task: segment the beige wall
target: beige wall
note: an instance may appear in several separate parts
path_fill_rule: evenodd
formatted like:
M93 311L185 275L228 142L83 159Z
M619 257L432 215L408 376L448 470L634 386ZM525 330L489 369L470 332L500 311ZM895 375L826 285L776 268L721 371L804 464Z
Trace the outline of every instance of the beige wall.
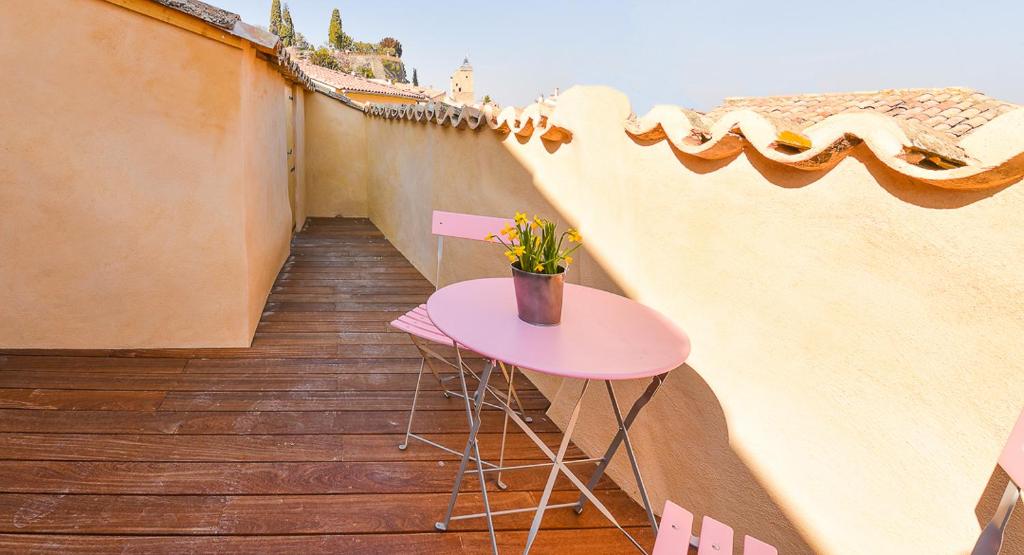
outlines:
M365 119L361 111L343 105L338 101L320 93L307 92L305 98L306 198L307 216L331 217L335 216L362 217L367 216L367 167L368 159L365 136Z
M287 99L292 85L286 83L274 67L256 57L255 50L246 42L242 52L243 73L241 82L242 126L241 139L243 170L242 180L245 216L245 246L248 282L247 306L248 322L245 345L249 342L258 324L267 298L279 271L289 252L293 216L288 196L288 184L289 180L287 118L295 118ZM293 119L290 124L295 127Z
M0 347L168 347L248 345L272 279L288 251L287 185L279 129L283 129L282 78L254 57L255 53L176 27L175 17L195 28L198 21L152 4L171 24L98 0L42 0L10 4L0 23L0 63L10 84L0 105L0 166L0 295Z
M329 183L310 178L311 212L336 213L344 198L367 196L369 216L425 275L434 277L435 242L429 233L430 210L439 209L496 215L522 210L558 217L581 227L590 251L571 279L625 293L663 311L690 333L694 349L688 365L674 372L637 425L634 439L658 508L668 498L776 544L786 553L968 553L1005 480L994 462L1024 400L1024 319L1024 235L1018 226L1024 206L1024 184L974 193L938 189L892 173L861 149L829 172L806 173L774 164L752 153L712 164L677 154L665 143L641 147L622 131L630 109L625 96L606 88L574 88L561 95L555 118L574 133L571 142L560 146L493 133L370 118L318 94L307 100L334 130L316 132L340 159ZM488 244L450 244L441 282L508 273L501 255ZM582 418L578 444L593 454L599 453L613 430L606 402L594 388ZM540 386L554 402L551 417L564 423L567 400L579 385L541 378ZM631 489L627 462L620 456L612 467L617 481ZM629 402L640 392L641 383L620 386Z
M294 104L295 161L295 181L296 181L294 222L296 231L301 230L307 217L306 212L307 197L306 188L306 167L305 142L305 92L302 86L294 83L291 91Z

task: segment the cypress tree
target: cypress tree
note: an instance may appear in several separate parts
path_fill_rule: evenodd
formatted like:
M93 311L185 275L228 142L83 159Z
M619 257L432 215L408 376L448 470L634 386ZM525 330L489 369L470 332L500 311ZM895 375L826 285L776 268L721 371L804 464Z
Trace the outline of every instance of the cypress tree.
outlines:
M284 5L282 15L282 23L280 27L280 34L283 44L287 47L291 46L295 43L294 38L295 36L293 24L289 9L286 3Z
M414 67L413 71L412 80L412 84L415 86L419 86L417 70Z
M344 34L342 28L342 24L339 10L336 8L332 11L328 33L328 42L337 49L342 49L345 47Z
M272 33L279 36L281 35L282 18L281 11L280 0L272 0L269 31Z

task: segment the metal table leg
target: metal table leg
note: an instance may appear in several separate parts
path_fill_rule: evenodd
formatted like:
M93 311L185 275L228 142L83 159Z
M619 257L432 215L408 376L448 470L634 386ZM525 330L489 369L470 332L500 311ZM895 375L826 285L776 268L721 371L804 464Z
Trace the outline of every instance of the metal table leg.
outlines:
M650 503L647 491L641 475L640 469L628 435L628 427L625 426L614 392L611 381L605 382L611 404L620 430L622 434L623 441L637 484L640 495L650 523L656 538L658 531L658 525Z
M538 506L529 532L523 554L529 553L539 528L551 494L565 456L572 434L577 422L583 398L590 381L586 379L580 392L579 397L572 411L556 456Z
M664 381L664 375L654 377L645 391L634 403L623 420L610 383L606 381L610 400L616 414L619 429L602 458L601 462L587 485L587 490L593 490L603 475L610 461L622 443L626 442L627 450L633 470L653 531L657 535L657 521L649 502L646 490L644 486L634 454L628 439L628 430L643 407L648 403ZM587 502L587 497L581 493L576 509L577 514L581 513Z
M493 363L487 366L480 377L480 384L473 398L475 410L471 410L469 395L465 395L467 410L472 426L444 520L434 526L439 530L446 531L451 521L486 517L491 535L493 552L498 553L492 517L502 515L531 511L535 514L523 553L528 554L539 530L546 509L565 508L573 507L580 511L587 500L642 552L647 553L638 541L622 527L614 516L595 494L593 490L620 444L625 443L626 448L648 517L656 534L657 525L627 431L639 412L648 402L663 381L662 377L655 378L644 393L634 404L624 419L621 413L611 383L606 380L606 385L619 428L616 435L602 459L586 459L582 461L566 461L565 456L580 413L583 397L590 381L586 381L573 408L557 453L553 452L545 443L507 403L499 407L534 443L552 462L523 466L528 467L551 465L551 470L538 507L491 511L487 497L485 482L483 478L485 472L507 470L515 467L500 467L485 470L482 464L476 464L476 471L482 485L484 513L452 516L463 476L467 473L468 462L473 459L471 450L479 461L479 452L476 439L479 431L481 402L489 387L487 383L493 370ZM582 493L578 502L552 505L548 504L556 480L560 472ZM585 484L566 466L575 462L584 462L589 460L601 462L589 484ZM466 387L463 381L462 386L465 392Z
M588 381L585 385L574 407L563 437L559 455L552 452L541 439L520 420L514 413L510 413L510 417L516 422L553 463L552 471L545 489L545 495L536 509L535 519L532 524L524 555L528 554L534 538L539 528L543 514L546 508L574 507L574 503L547 506L547 499L559 471L580 491L582 496L590 501L600 513L631 541L634 546L642 553L647 553L636 539L623 528L612 513L596 496L591 487L586 486L567 466L562 449L566 447L571 439Z

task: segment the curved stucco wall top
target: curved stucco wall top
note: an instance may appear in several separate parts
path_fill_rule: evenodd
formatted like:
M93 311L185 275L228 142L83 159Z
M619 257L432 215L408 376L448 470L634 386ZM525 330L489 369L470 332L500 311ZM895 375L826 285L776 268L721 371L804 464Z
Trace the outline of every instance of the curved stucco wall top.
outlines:
M365 107L365 113L370 116L392 119L402 119L426 123L430 122L462 129L476 129L486 127L500 133L513 133L520 137L528 138L537 133L542 139L557 142L568 142L572 136L571 131L557 124L552 117L555 108L548 104L534 103L524 108L508 107L501 109L488 104L479 109L471 107L457 107L442 103L428 103L412 105L372 104Z
M922 183L950 189L982 189L1004 186L1024 176L1024 107L1001 103L993 116L967 134L944 133L915 121L869 110L837 112L808 125L796 125L784 118L772 117L760 111L740 106L717 109L710 115L674 106L658 105L643 116L630 115L623 122L624 131L641 147L667 140L675 151L686 157L715 160L733 157L749 147L771 162L809 171L830 170L859 144L864 144L873 156L887 167ZM561 123L559 104L535 103L524 108L484 106L480 109L439 104L397 105L372 104L363 109L367 116L437 124L472 130L485 127L500 133L513 133L522 138L528 138L535 134L548 141L569 142L573 132Z

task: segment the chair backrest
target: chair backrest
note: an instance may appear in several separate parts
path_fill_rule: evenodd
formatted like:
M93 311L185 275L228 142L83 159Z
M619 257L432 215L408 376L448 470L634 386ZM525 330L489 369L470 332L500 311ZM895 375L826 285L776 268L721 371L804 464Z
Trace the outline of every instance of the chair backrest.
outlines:
M973 550L971 555L997 555L1001 548L1006 526L1010 518L1013 509L1020 497L1021 487L1024 483L1024 411L1022 411L1000 456L998 463L1010 477L999 504L990 520L982 531Z
M1011 433L1008 441L999 459L999 464L1003 468L1018 487L1024 487L1024 411L1022 411Z
M444 238L448 237L484 241L487 234L498 234L501 229L512 223L512 219L441 211L434 210L432 214L432 233L438 238L437 255L437 266L435 278L435 287L440 287L440 276L443 254Z
M666 501L656 539L652 555L687 555L691 546L697 547L698 555L724 555L733 553L734 534L732 528L708 516L703 517L700 537L692 535L694 517L692 513L670 501ZM751 536L744 536L743 555L778 555L776 548Z
M511 223L512 219L439 211L434 211L432 217L432 233L437 236L477 240L483 241L488 234L496 234L504 227Z

